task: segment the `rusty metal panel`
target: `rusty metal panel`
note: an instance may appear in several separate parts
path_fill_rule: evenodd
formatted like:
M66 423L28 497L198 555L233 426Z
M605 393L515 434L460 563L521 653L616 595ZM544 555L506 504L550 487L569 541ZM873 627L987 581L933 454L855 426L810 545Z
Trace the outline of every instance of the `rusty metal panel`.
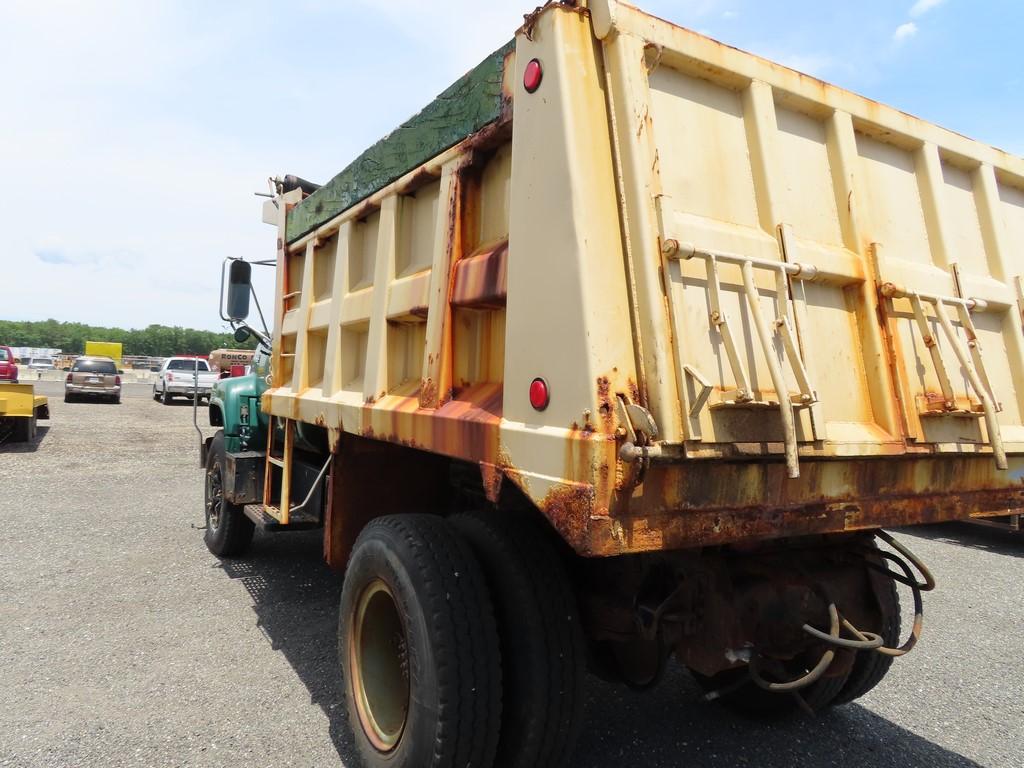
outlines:
M664 387L654 403L655 415L691 458L725 457L735 445L761 445L764 455L784 455L792 477L799 473L799 456L869 456L932 453L984 454L1005 469L1007 453L1024 452L1024 341L1017 312L1014 280L1022 272L1016 254L1024 243L1024 161L653 17L624 4L605 0L589 3L610 68L611 102L628 129L619 129L617 149L625 188L651 194L656 221L635 215L640 202L624 200L636 223L654 228L653 237L634 229L633 267L641 290L653 271L664 278L677 397L667 401Z

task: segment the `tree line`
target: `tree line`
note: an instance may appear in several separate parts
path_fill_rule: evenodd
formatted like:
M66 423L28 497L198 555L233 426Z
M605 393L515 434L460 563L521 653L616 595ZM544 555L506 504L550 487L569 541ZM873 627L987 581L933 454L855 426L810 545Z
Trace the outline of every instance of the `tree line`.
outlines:
M142 329L128 329L93 326L80 323L58 321L51 319L43 321L12 321L0 320L0 346L58 348L65 354L84 354L85 341L121 342L124 355L163 357L192 354L205 355L217 348L255 348L254 338L243 344L235 342L231 333L214 332L176 326L150 325Z

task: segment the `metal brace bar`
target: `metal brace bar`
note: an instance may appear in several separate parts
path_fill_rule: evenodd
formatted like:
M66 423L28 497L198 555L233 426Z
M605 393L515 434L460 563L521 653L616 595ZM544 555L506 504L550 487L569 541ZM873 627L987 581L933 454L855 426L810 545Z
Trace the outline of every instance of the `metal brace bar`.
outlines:
M1003 445L994 402L985 387L968 354L959 343L944 303L940 301L934 304L935 312L941 326L954 353L967 375L971 385L981 402L989 438L997 468L1001 470L1008 469L1007 457Z
M276 417L270 413L268 420L267 447L267 460L264 467L264 479L262 504L264 508L269 505L272 491L272 465L271 458L273 454L274 440L274 422Z
M794 331L788 318L782 317L776 323L781 335L785 350L801 393L801 403L807 405L814 403L817 399L815 391L810 383L808 374L799 353Z
M290 509L289 514L294 514L303 510L310 501L317 487L323 479L324 476L333 459L334 454L330 454L325 463L321 469L303 501L298 505Z
M778 395L784 436L785 457L787 468L787 473L790 478L796 478L800 475L794 413L792 403L786 394L788 388L778 359L775 353L768 327L760 308L759 295L754 279L753 264L750 260L743 262L741 267L743 279L744 289L755 328L764 353L772 381Z
M776 285L776 316L775 325L782 339L785 351L789 360L801 392L801 403L810 404L815 398L793 328L794 319L791 309L788 280L784 270L774 270Z
M754 267L776 271L781 271L790 276L803 280L812 280L818 276L819 272L818 268L813 265L793 262L782 262L746 256L729 252L711 251L700 249L691 243L684 243L674 246L670 253L665 254L669 258L680 260L688 260L698 256L708 259L741 266L746 263L750 263Z
M963 298L951 296L944 296L909 290L904 287L891 282L884 282L880 288L881 294L887 298L909 298L916 295L922 300L934 304L941 302L948 305L962 304L970 311L982 312L987 311L989 307L987 301L975 298Z
M284 422L285 428L282 458L284 462L282 469L280 515L280 521L282 525L288 525L290 518L290 510L291 504L290 499L294 436L294 420L285 417Z
M968 339L967 344L978 376L993 404L996 411L1001 413L1002 407L996 397L985 367L981 347L976 328L969 312L963 305L958 304L956 307L961 325L964 329Z
M955 397L951 382L939 349L937 341L933 335L923 308L922 297L918 294L910 294L909 299L924 343L930 353L943 396L945 408L951 411L955 406Z
M691 417L696 417L705 405L713 390L713 387L699 371L690 365L683 365L684 372L700 385L700 391L688 410Z
M750 383L739 355L727 316L721 306L721 288L716 259L713 255L708 258L708 268L711 312L709 318L722 337L731 368L737 384L737 400L743 402L748 401L752 399Z
M801 382L802 391L801 402L808 408L812 435L815 441L822 440L824 420L818 395L810 383L812 369L806 363L808 355L808 343L805 330L808 326L806 285L801 279L786 280L789 300L786 307L790 310L793 327L785 330L796 340L789 343L799 352L799 356L790 353L790 361L799 361L799 372L793 365L795 374L799 379L802 375L806 382ZM783 260L788 263L796 262L798 250L791 224L782 223L777 228L778 240Z

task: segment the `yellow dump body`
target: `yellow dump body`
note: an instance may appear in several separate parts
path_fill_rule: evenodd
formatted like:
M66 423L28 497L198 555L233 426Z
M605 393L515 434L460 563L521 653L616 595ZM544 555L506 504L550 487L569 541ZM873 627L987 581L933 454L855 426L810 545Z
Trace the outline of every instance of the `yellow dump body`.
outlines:
M119 369L123 367L123 362L122 358L123 346L121 342L107 342L85 341L85 356L92 356L107 357L115 361L116 365Z
M534 502L579 553L604 555L998 514L1024 503L1024 161L615 2L595 0L579 8L551 5L530 17L504 67L510 107L497 121L299 238L287 239L289 214L303 199L299 190L280 197L275 348L266 412L327 427L333 448L348 434L397 443L479 465L487 495L495 502L512 488ZM545 409L531 405L529 389L541 378L551 396ZM534 93L523 88L527 65L536 60L544 77Z

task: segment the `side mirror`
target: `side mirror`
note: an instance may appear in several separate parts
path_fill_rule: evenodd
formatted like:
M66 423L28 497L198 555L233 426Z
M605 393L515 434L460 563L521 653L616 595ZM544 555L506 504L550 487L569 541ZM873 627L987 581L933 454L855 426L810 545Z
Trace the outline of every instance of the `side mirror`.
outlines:
M251 292L251 276L252 268L249 263L238 260L230 261L229 270L229 276L226 307L228 318L232 320L245 320L249 313L249 307Z
M238 327L234 332L233 337L236 343L242 344L246 342L250 338L251 334L247 328L243 327Z

